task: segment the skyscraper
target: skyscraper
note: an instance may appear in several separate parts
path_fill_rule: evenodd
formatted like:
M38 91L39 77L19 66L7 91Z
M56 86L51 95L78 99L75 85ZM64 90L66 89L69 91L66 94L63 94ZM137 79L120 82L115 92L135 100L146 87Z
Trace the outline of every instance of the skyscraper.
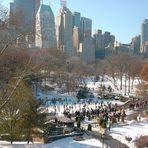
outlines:
M81 33L80 38L80 42L83 42L84 41L84 37L86 36L90 36L91 38L92 30L92 20L88 18L84 17L81 17L81 29L80 33L81 31L80 35Z
M54 48L56 47L56 43L55 26L55 20L54 15L52 11L50 6L46 5L44 5L42 4L37 13L36 18L36 27L35 42L36 46L42 48Z
M84 40L82 44L82 50L81 48L82 52L81 54L82 60L83 62L87 64L90 63L94 62L95 60L95 50L92 38L91 36L86 36L85 35Z
M56 18L56 29L57 43L57 47L58 49L63 51L67 53L67 54L71 56L75 56L76 54L76 50L73 46L73 16L71 12L67 7L63 6L60 10L59 14Z
M96 50L103 48L103 39L102 30L96 30L93 36L93 38L95 49Z
M148 40L148 19L145 19L142 24L141 29L142 29L141 36L141 44L144 45L146 40L147 42Z
M80 48L82 48L78 51L81 51L81 57L83 62L86 63L90 63L95 61L95 51L92 38L91 36L92 30L92 20L88 18L84 17L81 17L81 21L80 36L80 40L81 44Z
M138 36L134 36L136 37L132 38L131 47L134 51L134 54L139 54L140 52L140 44L141 42L140 35Z
M78 27L74 26L73 31L73 45L77 52L78 52L79 48L80 40L79 36L80 38L80 32L79 34L80 30Z
M145 19L142 24L141 29L142 29L141 36L141 47L140 52L146 56L147 58L148 53L147 55L148 51L147 52L148 48L148 19Z
M14 0L14 2L10 3L10 20L14 20L12 21L15 23L14 28L16 24L19 29L20 30L24 33L34 33L35 25L35 20L36 12L38 11L40 4L40 0ZM17 23L14 22L15 21L17 21ZM12 19L16 18L15 19L15 20ZM13 24L9 24L12 25L13 25Z
M148 58L148 41L146 41L143 49L144 57Z
M73 15L73 26L75 26L79 28L80 30L81 24L81 14L78 12L74 12Z

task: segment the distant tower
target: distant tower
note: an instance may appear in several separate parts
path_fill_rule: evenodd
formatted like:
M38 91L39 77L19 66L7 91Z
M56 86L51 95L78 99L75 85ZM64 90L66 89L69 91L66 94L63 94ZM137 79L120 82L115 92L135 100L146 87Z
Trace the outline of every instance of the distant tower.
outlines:
M40 5L40 0L14 0L14 2L10 3L10 20L12 20L15 15L15 19L17 16L17 18L19 22L19 29L21 29L21 31L26 33L27 32L34 32L35 26L35 17ZM13 17L12 15L13 12ZM17 23L16 25L18 25Z
M84 17L81 17L81 30L80 41L83 42L85 37L87 36L88 38L88 36L91 37L92 29L92 20L88 18Z
M79 28L80 30L81 26L81 14L78 12L74 12L73 15L73 26L75 26Z
M18 30L15 32L23 33L23 37L20 39L18 39L17 45L18 43L19 47L26 48L30 48L34 47L35 39L35 30L36 14L40 6L40 0L14 0L14 2L11 2L10 5L10 21L9 26L15 30Z
M140 52L144 54L148 55L147 52L148 54L148 19L145 19L142 24L141 29L142 29L141 36L141 47Z
M36 33L35 44L37 47L44 48L54 48L56 47L56 43L55 26L55 20L54 15L52 11L50 6L49 5L45 5L43 3L37 13L36 18Z
M139 54L140 52L140 46L141 40L140 39L140 35L138 36L134 36L136 37L132 38L131 47L134 51L134 54Z
M79 28L75 26L74 25L73 32L73 45L76 50L77 50L78 53L79 49Z
M62 0L60 1L61 7L67 7L67 1L66 0Z
M148 19L145 19L142 24L141 29L142 29L141 36L141 41L142 45L146 42L144 41L148 41Z
M74 12L73 15L73 45L74 47L77 51L78 53L79 49L80 37L81 23L81 14L78 12Z
M56 18L56 30L57 42L57 46L58 50L60 50L66 53L71 56L75 56L76 54L76 50L73 46L73 16L70 10L66 7L65 2L65 1L63 2L62 0L63 4L62 2L62 8L60 10L59 14Z
M95 58L95 51L92 38L91 36L92 30L92 20L88 18L84 17L81 17L81 25L80 38L80 42L81 42L80 46L81 56L82 61L87 64L88 63L94 62Z

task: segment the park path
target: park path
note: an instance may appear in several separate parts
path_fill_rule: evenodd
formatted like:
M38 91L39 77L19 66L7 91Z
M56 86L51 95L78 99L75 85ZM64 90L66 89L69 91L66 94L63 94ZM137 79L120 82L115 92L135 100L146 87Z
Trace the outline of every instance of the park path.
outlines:
M92 136L97 139L101 141L103 143L102 148L107 148L107 146L111 148L129 148L129 146L128 146L125 144L124 144L117 140L113 138L108 134L105 135L103 139L102 136L102 134L100 132L96 131L91 131ZM148 104L145 108L141 108L140 110L140 108L136 110L133 111L135 112L131 113L133 114L127 115L126 120L130 120L129 121L134 119L134 117L139 115L140 113L142 117L143 116L143 112L146 110L148 110ZM127 108L127 105L126 106Z
M115 139L114 139L109 135L108 134L103 137L105 138L102 138L101 133L100 133L96 131L92 131L91 133L94 138L98 139L103 143L102 148L107 148L107 146L111 148L130 148L128 146Z

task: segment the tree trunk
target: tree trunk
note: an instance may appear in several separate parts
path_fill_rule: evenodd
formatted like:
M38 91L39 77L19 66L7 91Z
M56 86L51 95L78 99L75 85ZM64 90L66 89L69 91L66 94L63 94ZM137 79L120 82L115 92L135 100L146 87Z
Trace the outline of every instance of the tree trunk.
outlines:
M29 125L28 134L27 141L27 143L28 145L31 137L31 125ZM30 118L30 120L31 120L31 119Z
M125 78L125 91L124 95L126 95L126 75Z
M122 84L123 86L122 81L122 74L121 72L120 79L120 83L121 81L120 86L120 90L122 90Z
M131 87L130 83L131 83L130 75L130 71L129 73L128 80L129 78L128 83L128 95L130 93Z
M134 81L134 77L132 77L132 79L131 90L133 90Z

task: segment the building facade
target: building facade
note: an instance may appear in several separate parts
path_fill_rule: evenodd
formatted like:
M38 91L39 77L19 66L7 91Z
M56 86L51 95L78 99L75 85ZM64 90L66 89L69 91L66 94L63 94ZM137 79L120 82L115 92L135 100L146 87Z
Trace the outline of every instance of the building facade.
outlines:
M57 49L62 51L66 53L71 56L76 56L76 50L73 46L73 16L71 12L67 7L63 6L60 10L59 14L56 18L56 29L57 45Z
M39 8L40 4L40 0L14 0L14 1L10 3L10 22L9 27L14 29L13 30L16 32L16 35L19 31L19 35L21 32L23 36L20 40L20 38L18 38L19 47L26 48L30 48L34 47L35 39L35 30L36 14Z
M74 26L73 29L73 45L77 52L79 52L80 36L80 29L78 27Z
M36 26L35 41L35 45L40 48L56 48L56 40L55 23L55 18L50 6L48 5L44 5L42 4L39 9L36 16Z
M83 43L84 41L85 36L86 36L89 37L87 36L91 37L92 31L92 20L88 18L84 17L81 17L81 24L80 37L80 42Z
M80 30L81 26L81 14L78 12L74 12L73 15L73 26L75 26L79 28Z
M34 32L35 26L35 20L36 14L39 8L40 4L40 0L14 0L14 2L10 3L10 20L14 18L14 17L18 19L15 21L18 21L19 25L19 29L21 29L21 31L26 32Z
M140 52L141 38L140 34L139 36L134 36L136 37L132 38L131 47L134 51L134 54L139 54Z
M147 50L148 35L148 19L145 19L142 23L141 28L142 32L141 30L141 47L140 51L142 54L147 55L146 50L147 52L146 48ZM146 56L146 57L147 57L148 56Z
M145 41L148 41L148 19L145 19L142 23L141 30L142 28L141 35L141 43L142 45L145 44Z
M115 40L115 36L113 34L112 36L110 32L106 32L102 34L102 30L96 30L93 36L93 41L95 49L95 57L96 59L99 58L103 59L106 55L108 55L112 54L113 50L112 52L114 44Z
M85 36L83 43L80 44L82 44L81 47L81 52L82 50L81 54L81 58L83 62L83 63L87 64L92 63L95 61L95 50L93 42L92 37L88 36Z
M87 63L91 63L95 61L95 50L92 37L91 35L92 33L92 20L88 18L84 17L81 17L81 21L80 34L80 40L79 53L80 51L79 55L80 55L83 62L84 63L89 64Z

